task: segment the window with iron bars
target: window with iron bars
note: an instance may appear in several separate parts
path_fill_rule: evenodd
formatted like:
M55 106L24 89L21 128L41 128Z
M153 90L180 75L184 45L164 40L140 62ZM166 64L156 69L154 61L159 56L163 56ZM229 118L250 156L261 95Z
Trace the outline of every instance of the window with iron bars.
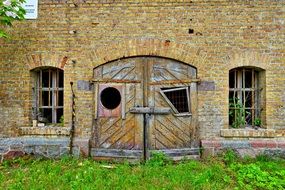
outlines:
M238 68L236 69L232 69L229 73L229 124L234 128L244 127L251 126L255 125L256 121L261 119L261 112L262 111L260 102L261 96L261 91L262 89L260 83L260 74L257 70L250 68Z
M165 99L172 109L175 115L178 116L191 115L190 110L190 100L189 93L190 91L189 87L174 87L170 88L162 88L161 90L161 94Z
M63 100L64 86L64 82L63 71L59 69L53 68L45 68L47 69L42 69L36 72L36 83L35 87L36 87L35 91L36 97L36 118L39 122L48 123L46 124L55 123L60 123L60 119L63 115Z

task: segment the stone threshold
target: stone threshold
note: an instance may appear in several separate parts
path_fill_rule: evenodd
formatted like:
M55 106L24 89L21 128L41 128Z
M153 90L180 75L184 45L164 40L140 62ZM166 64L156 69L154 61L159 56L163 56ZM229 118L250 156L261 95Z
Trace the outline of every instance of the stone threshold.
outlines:
M220 132L222 137L231 137L248 138L272 138L281 137L285 137L285 130L266 129L262 129L258 128L260 129L221 129Z
M61 136L69 136L70 134L70 128L64 127L52 127L47 126L43 127L21 127L21 135L39 135L48 136L52 135Z

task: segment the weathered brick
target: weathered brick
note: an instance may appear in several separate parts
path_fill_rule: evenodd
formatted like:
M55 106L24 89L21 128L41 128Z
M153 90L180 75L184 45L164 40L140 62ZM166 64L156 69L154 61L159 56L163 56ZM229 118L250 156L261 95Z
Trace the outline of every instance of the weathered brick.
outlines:
M235 149L244 148L242 149L246 148L250 148L250 143L246 140L241 140L239 141L235 140L229 141L231 140L223 140L225 141L221 141L221 146L224 148L231 148Z
M285 88L284 84L285 66L284 51L285 43L284 16L284 3L280 1L261 0L257 1L188 1L168 0L167 2L159 0L140 0L135 3L127 0L109 1L78 1L76 7L72 1L51 1L43 0L39 5L39 19L14 23L13 29L7 29L13 36L12 40L0 40L0 147L4 147L0 152L11 146L17 149L23 149L29 152L48 154L43 147L48 146L60 146L59 154L66 154L68 151L72 112L71 107L71 92L70 82L74 82L74 91L76 95L76 105L75 138L83 138L88 139L93 135L94 115L94 91L90 81L93 77L93 69L97 66L108 62L126 57L139 56L153 56L170 58L194 66L201 81L198 87L197 138L204 139L201 146L219 148L280 148L284 148L284 142L275 142L276 138L285 138ZM262 92L267 92L262 99L263 110L261 114L264 130L229 129L228 112L229 70L237 67L254 67L265 70L266 74L264 78L266 85L262 87ZM32 128L32 78L33 69L49 66L64 69L64 128ZM86 154L87 150L86 145L75 142L76 154L81 151ZM57 154L55 150L50 150L53 155Z
M266 146L266 148L277 148L277 143L274 141L267 141Z
M277 141L277 146L278 148L282 148L285 149L285 141Z
M254 140L250 141L251 146L254 148L265 148L266 146L266 141L260 140Z
M207 147L212 148L210 147L217 148L221 147L221 145L220 141L214 141L216 140L211 141L207 140L203 140L201 141L202 143L202 147Z
M3 154L3 160L8 160L13 159L15 158L24 156L26 154L22 151L18 150L11 150L7 152L8 153Z

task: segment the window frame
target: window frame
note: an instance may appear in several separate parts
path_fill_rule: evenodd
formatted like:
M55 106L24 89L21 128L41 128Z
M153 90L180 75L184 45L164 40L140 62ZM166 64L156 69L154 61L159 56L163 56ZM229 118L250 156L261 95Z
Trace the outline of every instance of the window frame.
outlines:
M161 87L160 92L160 93L163 97L167 103L171 108L173 111L175 116L190 116L192 115L191 110L190 93L190 87L188 86L183 86L179 87L164 87L168 89L162 89ZM171 92L176 91L178 90L186 90L187 101L188 111L189 112L180 112L177 110L173 104L165 94L164 92Z
M260 71L254 68L240 67L242 68L235 68L230 70L229 73L229 102L230 103L230 98L232 98L237 97L237 98L239 102L242 106L242 108L232 107L231 108L229 104L229 112L232 110L237 110L243 109L244 112L248 110L249 110L250 114L250 122L252 123L247 123L247 113L245 113L245 126L254 126L254 120L257 118L261 119L261 110L262 112L261 103L261 91L264 89L261 86ZM246 72L247 72L250 71L251 73L251 83L250 87L246 87L246 82L247 84L246 77ZM231 123L235 122L237 116L237 112L235 111L234 112L235 116L233 118L231 122L231 119L229 115L229 123L231 126ZM251 103L250 102L250 107L246 106L247 101L248 99L246 95L246 93L250 94L251 93L250 97ZM234 87L230 87L232 86L231 81L231 74L233 74L234 83ZM239 128L244 126L238 126L238 128ZM230 94L233 93L233 95Z
M39 122L39 118L42 109L51 109L51 123L47 123L50 124L56 124L61 123L57 121L58 119L58 110L62 109L62 114L63 116L64 108L64 71L60 69L51 67L47 67L49 68L42 68L36 71L36 86L35 84L36 90L36 108L37 116L36 118ZM47 88L43 86L43 71L48 71L49 75L48 84ZM44 105L43 94L43 92L48 92L48 105ZM59 87L60 81L59 83L60 77L60 71L62 75L62 87ZM62 92L62 102L60 106L59 102L60 98L59 96L59 92Z

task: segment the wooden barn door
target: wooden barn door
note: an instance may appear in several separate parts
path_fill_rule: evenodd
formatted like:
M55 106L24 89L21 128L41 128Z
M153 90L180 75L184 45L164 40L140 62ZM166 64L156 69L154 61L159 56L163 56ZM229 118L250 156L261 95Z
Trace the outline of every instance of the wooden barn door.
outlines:
M187 156L193 154L192 143L195 138L195 132L197 113L196 69L192 67L173 60L154 57L137 57L135 58L123 59L106 64L99 67L94 70L94 94L95 114L93 155L99 157L141 158L147 159L150 155L150 151L155 150L160 150L173 157ZM112 109L106 109L109 105L104 105L104 97L102 97L107 90L111 90L112 94L121 94L120 104ZM117 95L105 98L108 102L112 102L116 100Z
M148 117L149 127L148 135L147 150L160 150L170 156L178 159L187 156L197 155L197 149L193 149L194 147L193 143L195 139L195 133L197 118L197 88L196 69L190 66L168 59L162 59L148 58L148 65L149 76L148 83L148 106L158 108L171 108L171 114L153 114Z
M143 106L143 83L142 64L140 59L125 59L103 65L94 69L94 102L95 106L94 131L94 139L91 151L92 156L103 159L114 158L142 159L143 145L143 115L134 115L129 112L130 108L137 106ZM104 105L104 102L109 103L113 103L118 96L122 96L119 100L119 105ZM107 96L104 96L104 92L107 92ZM108 97L108 89L110 92Z

